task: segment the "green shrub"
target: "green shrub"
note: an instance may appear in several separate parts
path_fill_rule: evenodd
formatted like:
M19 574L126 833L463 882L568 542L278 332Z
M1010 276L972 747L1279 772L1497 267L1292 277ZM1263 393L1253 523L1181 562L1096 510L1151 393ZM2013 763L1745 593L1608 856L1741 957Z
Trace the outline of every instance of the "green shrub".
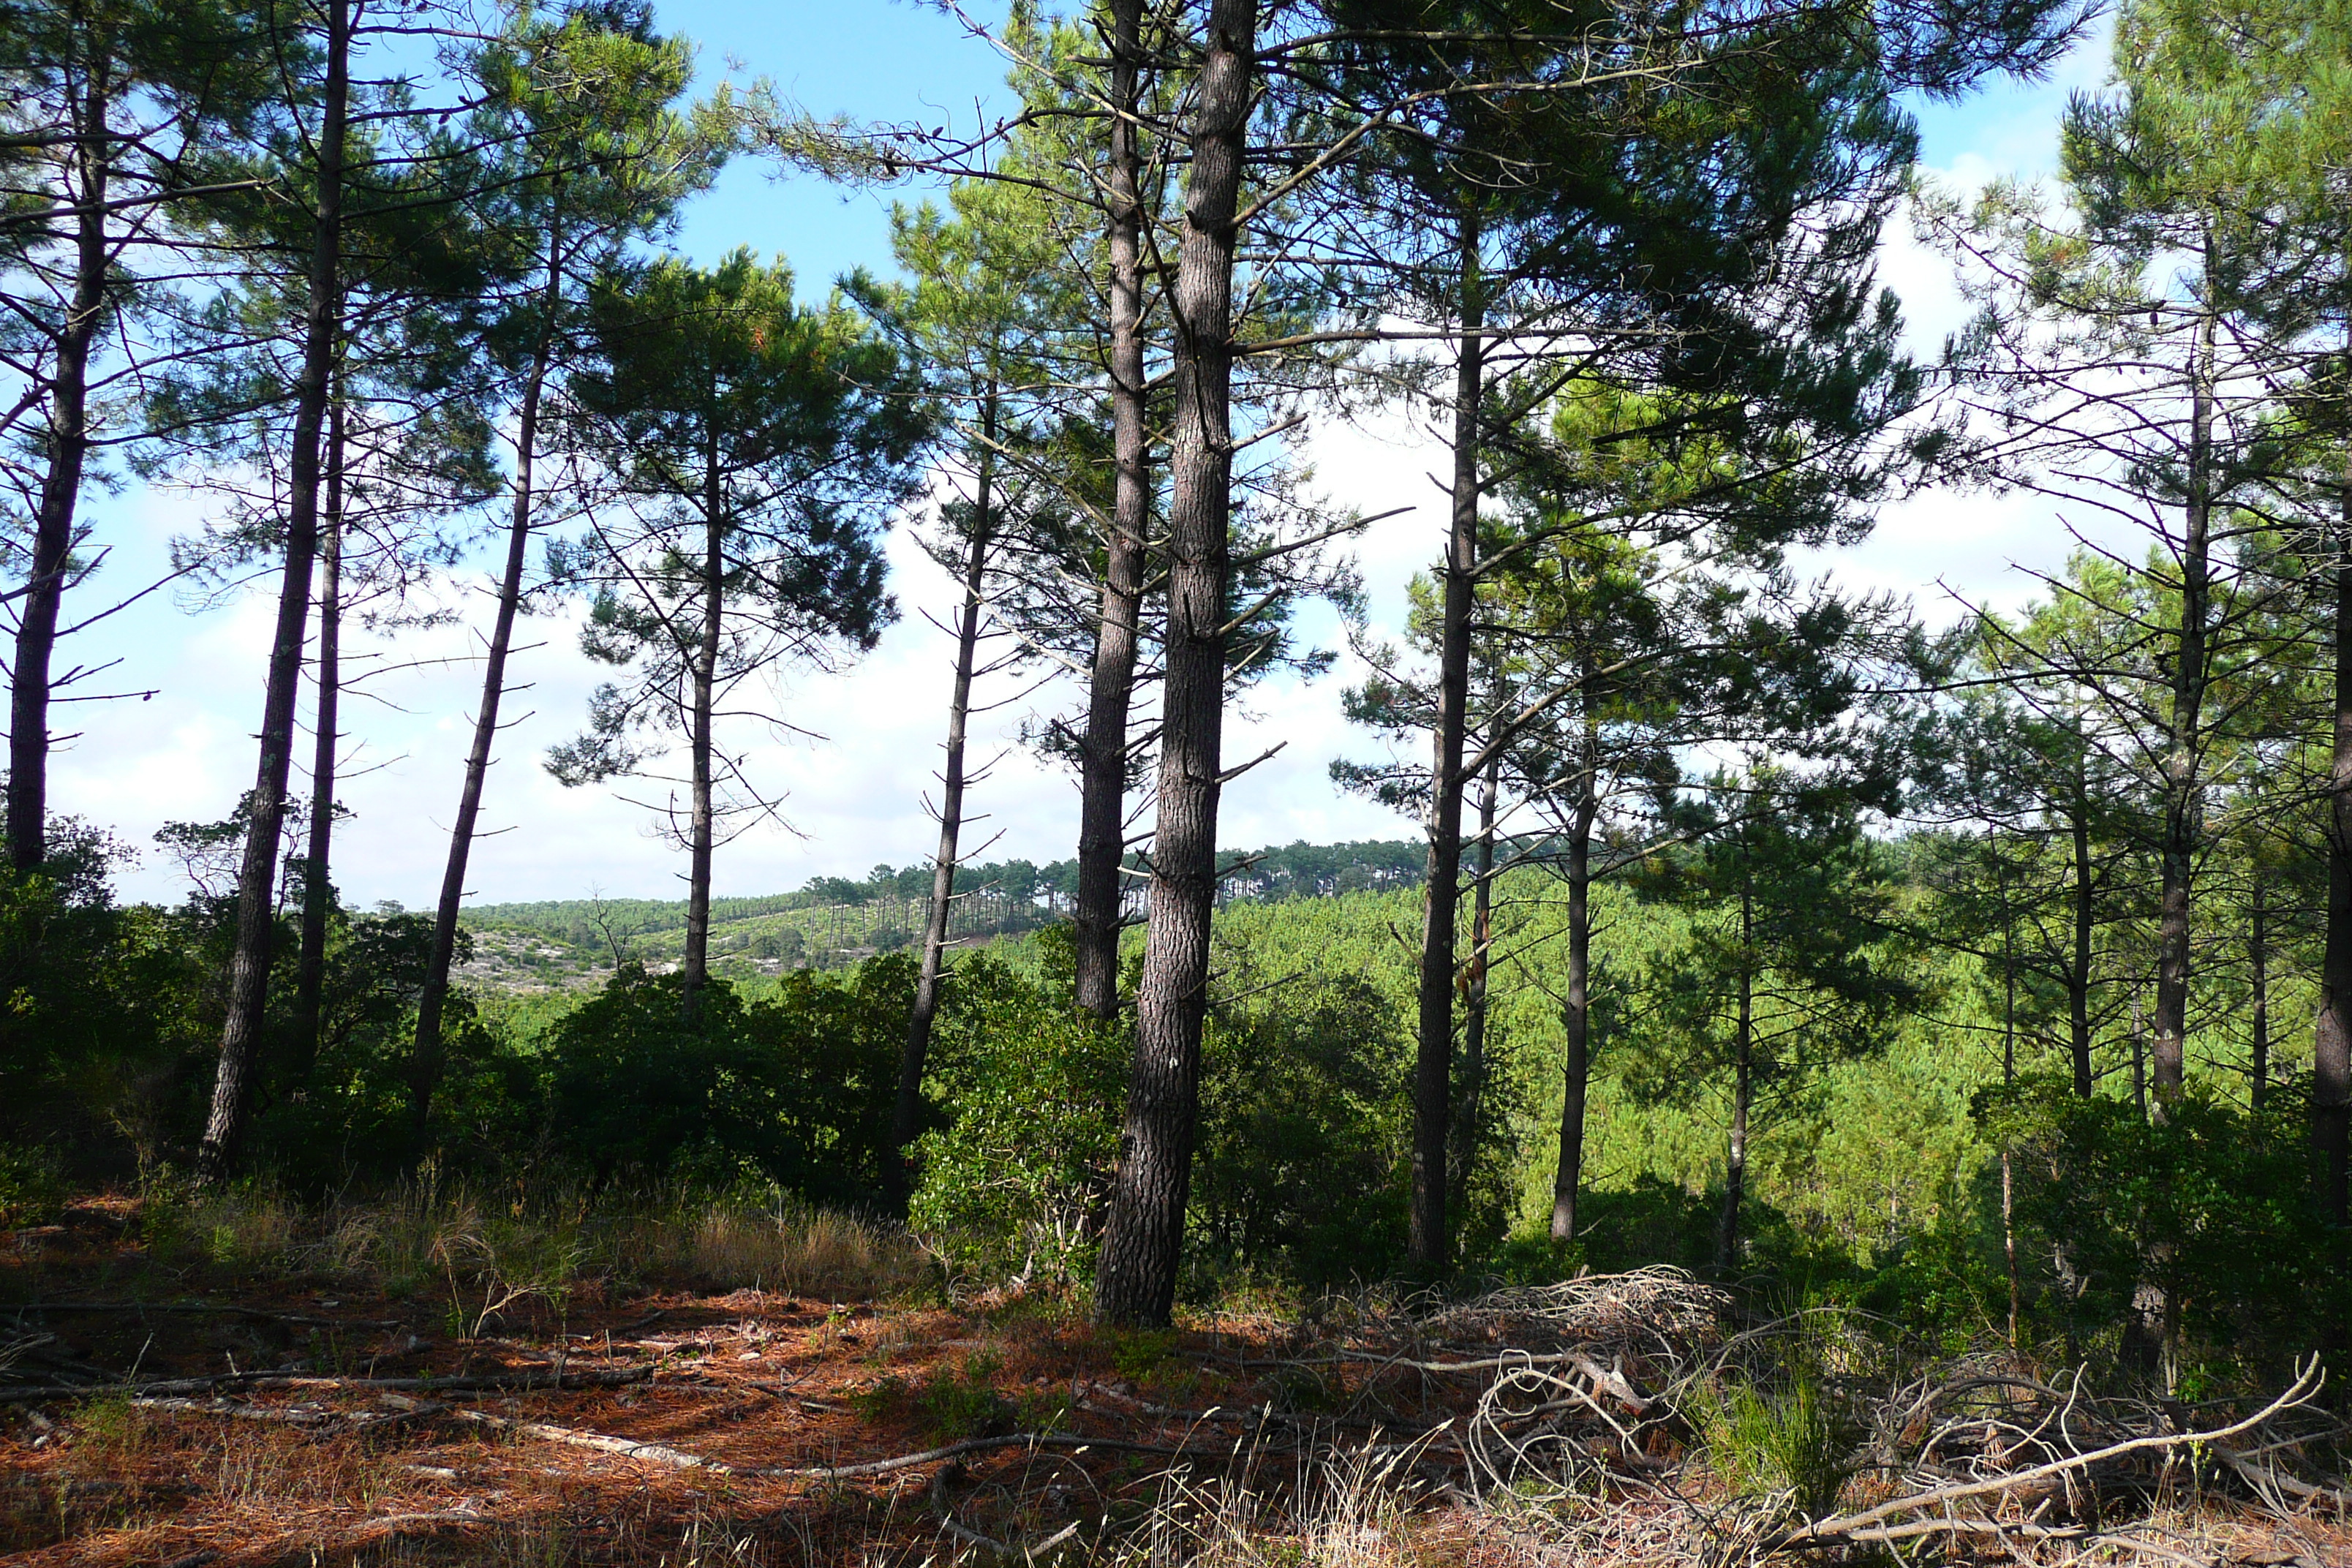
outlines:
M1691 1408L1710 1465L1731 1490L1750 1498L1787 1497L1792 1508L1813 1519L1830 1512L1853 1470L1851 1455L1863 1432L1824 1392L1812 1374L1800 1370L1779 1391L1769 1390L1734 1374L1718 1389L1699 1384Z
M1220 983L1239 999L1213 1005L1204 1033L1200 1147L1187 1229L1194 1271L1274 1268L1309 1287L1382 1277L1401 1264L1410 1174L1407 1032L1396 1004L1360 974L1308 973L1267 986L1249 962L1236 962Z
M69 1191L54 1152L46 1149L0 1144L0 1226L15 1227L43 1224L53 1220L61 1211Z
M2157 1121L2119 1098L2077 1099L2061 1081L2026 1080L2011 1090L1993 1089L1979 1095L1978 1110L1990 1136L2013 1147L2017 1221L2035 1268L2036 1314L2081 1341L2137 1321L2135 1298L2142 1286L2154 1286L2169 1300L2179 1338L2171 1352L2234 1355L2263 1368L2323 1345L2328 1325L2352 1320L2344 1260L2317 1209L2306 1152L2307 1105L2284 1092L2256 1114L2222 1100L2203 1084L2190 1084Z
M748 1175L827 1204L873 1203L881 1190L891 1102L914 974L912 963L901 957L872 962L838 979L803 969L783 975L774 995L748 1001L726 980L710 982L691 1024L684 1017L682 977L624 964L604 989L554 1023L546 1049L550 1125L553 1149L579 1164L599 1188L623 1177L648 1183L679 1176L721 1185Z
M1012 1275L1068 1281L1091 1276L1095 1220L1108 1191L1131 1047L1124 1029L1104 1027L1077 1013L1070 1001L1071 949L1066 931L1054 927L1038 937L1044 978L1034 983L985 953L961 962L947 990L946 1027L935 1045L928 1090L937 1104L953 1109L918 1141L920 1174L910 1205L909 1220L956 1269L998 1279Z
M992 1355L982 1352L969 1358L954 1370L942 1369L913 1383L893 1374L851 1397L850 1404L869 1420L914 1418L929 1436L943 1442L1006 1435L1019 1424L1024 1411L998 1394L992 1382L1002 1364Z

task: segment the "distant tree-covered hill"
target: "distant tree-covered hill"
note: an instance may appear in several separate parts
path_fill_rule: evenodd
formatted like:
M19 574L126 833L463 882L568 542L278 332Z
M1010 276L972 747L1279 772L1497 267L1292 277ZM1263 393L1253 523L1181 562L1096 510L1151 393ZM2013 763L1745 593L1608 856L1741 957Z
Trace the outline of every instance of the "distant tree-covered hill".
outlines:
M715 971L746 976L803 966L831 968L913 943L925 924L932 872L928 861L899 868L878 864L862 879L819 875L797 891L753 897L713 898L710 950ZM684 942L686 900L586 899L477 906L464 917L475 939L475 957L465 972L473 984L499 989L570 988L593 984L625 958L659 968L675 961ZM1417 840L1277 847L1227 853L1220 899L1226 902L1324 897L1412 885L1422 874L1425 849ZM1076 890L1077 862L1068 859L1044 864L1014 859L961 868L949 931L959 942L979 943L1024 933L1066 915ZM1143 879L1134 880L1135 911L1140 913Z

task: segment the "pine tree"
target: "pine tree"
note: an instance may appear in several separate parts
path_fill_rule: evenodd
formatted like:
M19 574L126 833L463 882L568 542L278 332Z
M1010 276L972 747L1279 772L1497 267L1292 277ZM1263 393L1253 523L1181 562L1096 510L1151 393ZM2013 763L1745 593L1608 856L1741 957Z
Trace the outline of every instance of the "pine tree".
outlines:
M690 1020L707 986L712 854L731 822L779 814L781 803L751 781L717 731L729 694L785 657L821 668L873 644L896 609L884 589L877 533L913 492L916 458L929 433L898 356L845 303L810 310L794 304L790 270L736 251L709 271L673 258L612 270L591 289L584 318L593 357L571 377L567 440L607 476L611 493L597 505L587 535L562 553L562 574L595 594L582 645L591 658L629 669L628 682L602 685L592 699L589 732L551 751L547 765L567 785L642 774L667 748L636 739L649 730L682 733L687 757L686 794L655 808L689 858L683 1004Z
M8 859L19 872L35 869L47 858L49 706L60 678L53 666L65 593L91 565L77 509L96 456L137 436L136 425L108 428L107 395L137 374L170 365L171 350L116 327L160 310L175 245L190 226L173 220L240 180L210 178L201 168L211 144L245 135L257 112L267 25L252 7L232 3L163 6L124 0L21 0L0 6L0 282L10 306L0 330L0 361L20 385L0 422L0 434L23 435L38 455L26 469L2 459L7 479L25 493L31 537L13 544L25 568L10 668ZM100 347L110 339L136 348L112 359Z
M1742 1210L1753 1140L1812 1078L1832 1063L1884 1048L1894 1025L1919 993L1897 954L1878 939L1892 889L1877 849L1864 831L1857 800L1843 788L1809 786L1769 767L1713 776L1686 805L1701 840L1693 849L1659 858L1637 884L1643 896L1676 904L1691 916L1685 936L1652 958L1641 981L1647 1011L1636 1090L1654 1100L1687 1102L1718 1092L1725 1100L1726 1166L1715 1237L1715 1266L1727 1271L1739 1264Z
M474 135L496 150L476 198L481 244L504 251L503 269L512 279L485 335L499 365L515 383L506 549L484 651L483 680L437 902L433 945L422 986L408 1077L412 1142L423 1153L443 1061L443 1022L468 865L498 731L516 621L524 605L529 552L549 497L571 476L560 465L542 466L548 401L577 352L578 319L590 284L636 238L663 228L685 196L709 183L731 135L723 105L681 110L691 53L681 40L653 36L643 15L576 11L558 24L521 16L508 34L477 47L468 63L483 96Z

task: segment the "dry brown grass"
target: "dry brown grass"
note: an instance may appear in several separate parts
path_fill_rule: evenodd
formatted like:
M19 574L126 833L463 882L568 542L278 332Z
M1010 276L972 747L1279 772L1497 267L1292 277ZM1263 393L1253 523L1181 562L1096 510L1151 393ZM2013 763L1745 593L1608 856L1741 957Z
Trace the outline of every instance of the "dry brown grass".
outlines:
M527 1300L562 1304L581 1291L666 1284L723 1292L745 1289L853 1300L896 1299L928 1288L936 1272L921 1247L898 1228L777 1201L679 1194L593 1202L576 1195L500 1203L477 1191L427 1183L306 1208L275 1187L258 1184L220 1192L158 1191L142 1205L141 1223L155 1264L180 1274L342 1283L400 1298L425 1295L446 1298L452 1314L481 1320Z
M714 1205L671 1223L677 1233L674 1243L678 1270L710 1289L722 1291L746 1288L793 1294L847 1299L902 1296L926 1284L932 1276L927 1258L905 1237L846 1216L823 1213L806 1214Z

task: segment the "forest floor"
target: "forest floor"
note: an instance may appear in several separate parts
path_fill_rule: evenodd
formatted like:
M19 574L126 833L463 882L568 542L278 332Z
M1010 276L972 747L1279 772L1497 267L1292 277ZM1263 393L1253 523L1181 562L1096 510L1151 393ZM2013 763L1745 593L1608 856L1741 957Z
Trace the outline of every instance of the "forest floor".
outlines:
M1978 1475L2018 1415L1942 1421L1909 1481L1842 1474L1828 1495L1862 1522L1832 1538L1693 1453L1702 1436L1660 1393L1700 1362L1720 1369L1744 1335L1723 1333L1704 1288L1660 1270L1413 1310L1342 1302L1307 1323L1265 1313L1202 1315L1166 1333L1101 1331L1050 1292L929 1304L906 1291L860 1294L852 1269L831 1289L616 1289L583 1277L551 1289L448 1265L438 1289L267 1263L194 1265L142 1234L129 1199L86 1199L0 1247L0 1552L37 1564L860 1564L1013 1562L1339 1565L1737 1563L1782 1550L1792 1560L1883 1561L1890 1547L1937 1561L2352 1565L2342 1492L2270 1467L2281 1450L2243 1447L2251 1484L2232 1489L2192 1468L2145 1486L2115 1458L2072 1468L2039 1492L2019 1445L2015 1490L1916 1507L1903 1491L1915 1475ZM1991 1519L1996 1530L1934 1527L1936 1516Z

